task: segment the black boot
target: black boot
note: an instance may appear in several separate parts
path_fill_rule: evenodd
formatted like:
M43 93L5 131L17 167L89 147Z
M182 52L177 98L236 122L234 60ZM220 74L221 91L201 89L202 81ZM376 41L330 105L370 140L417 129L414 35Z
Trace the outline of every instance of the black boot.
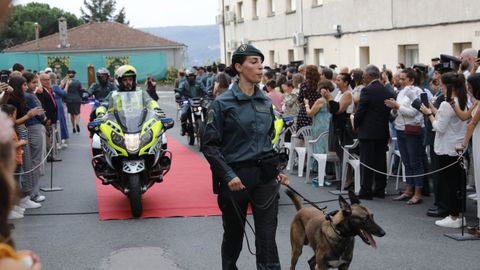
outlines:
M186 135L187 125L185 122L182 122L181 125L181 136L185 136Z

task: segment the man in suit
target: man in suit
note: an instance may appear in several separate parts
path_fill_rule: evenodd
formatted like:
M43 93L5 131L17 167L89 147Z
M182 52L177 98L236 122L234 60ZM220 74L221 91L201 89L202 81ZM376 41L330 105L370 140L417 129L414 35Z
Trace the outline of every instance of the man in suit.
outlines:
M358 137L360 144L360 162L370 167L382 172L386 172L386 153L389 135L390 137L388 124L390 115L390 108L386 107L383 101L394 97L379 81L380 73L379 69L373 65L368 65L365 69L363 77L365 88L361 91L359 104L356 112L354 116L354 128L358 130ZM385 198L386 175L377 173L363 166L361 168L361 186L359 198L371 200L374 197ZM373 189L373 183L376 183Z
M55 142L51 140L53 138L57 120L58 119L56 102L54 97L54 93L52 88L49 74L43 72L39 77L42 88L42 90L36 92L36 96L40 101L47 117L46 128L46 139L47 151L53 146L55 146ZM55 158L56 150L55 147L51 152L47 160L49 162L55 162L62 160Z

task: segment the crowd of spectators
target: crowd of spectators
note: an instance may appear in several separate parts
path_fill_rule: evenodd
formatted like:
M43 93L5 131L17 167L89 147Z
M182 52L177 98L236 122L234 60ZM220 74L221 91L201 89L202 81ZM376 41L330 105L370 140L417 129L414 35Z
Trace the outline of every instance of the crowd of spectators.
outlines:
M475 49L465 49L459 58L447 55L432 58L431 66L418 63L408 67L399 62L395 71L370 65L363 69L346 67L305 65L281 65L275 68L264 67L263 78L259 86L271 100L276 110L286 116L295 116L295 131L305 127L311 127L313 140L326 130L329 134L328 141L320 140L313 146L313 153L335 152L340 161L343 157L344 145L350 145L357 139L361 142L354 153L360 153L361 162L374 168L378 162L385 163L385 155L376 153L375 156L384 156L379 160L362 159L362 152L365 156L366 148L379 148L381 153L387 150L387 142L375 141L371 147L365 138L358 138L362 125L355 126L355 113L360 109L363 117L365 113L387 113L388 139L400 153L401 159L397 158L392 162L403 162L407 185L393 201L405 201L408 206L423 203L423 196L434 195L434 204L426 214L433 217L441 218L434 223L439 226L458 228L462 225L460 215L463 208L459 199L463 169L457 161L460 153L464 150L463 154L469 166L468 171L469 176L468 189L473 190L480 182L479 164L480 160L478 148L480 143L480 132L476 125L480 117L477 102L480 90L478 69L480 62ZM385 164L380 164L378 168L384 175L362 167L360 197L364 199L385 198L386 175L388 171ZM208 72L197 72L197 78L203 78L206 88L216 88L218 84L218 72L210 72L210 67L200 69ZM379 98L375 91L384 92L378 111L366 108L369 99ZM350 170L348 171L346 188L354 188ZM472 226L471 232L480 236L478 226ZM468 197L477 201L477 192ZM374 128L369 132L376 132L375 123L368 123ZM227 84L223 82L222 89L227 89ZM391 166L396 174L396 166Z

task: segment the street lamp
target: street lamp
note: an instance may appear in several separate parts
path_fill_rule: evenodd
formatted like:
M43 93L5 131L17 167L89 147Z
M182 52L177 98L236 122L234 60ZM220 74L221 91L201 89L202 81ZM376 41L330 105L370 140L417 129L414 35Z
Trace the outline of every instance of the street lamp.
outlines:
M36 46L38 50L39 47L39 26L38 22L36 22L34 24L35 34Z

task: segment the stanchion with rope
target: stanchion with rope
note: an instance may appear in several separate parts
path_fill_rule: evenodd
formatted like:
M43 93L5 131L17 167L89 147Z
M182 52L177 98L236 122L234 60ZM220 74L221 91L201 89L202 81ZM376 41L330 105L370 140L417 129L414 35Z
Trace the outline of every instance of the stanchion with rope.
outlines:
M55 145L53 137L52 139L52 145L48 152L46 154L42 161L37 164L31 169L27 171L20 173L14 173L14 175L23 175L28 174L36 170L41 166L43 165L50 155L54 149ZM51 163L50 169L51 167L50 183L50 187L43 187L39 189L43 191L45 192L60 191L64 190L62 188L57 186L53 186L53 176L54 172L53 167L53 162L49 162Z
M465 233L464 229L466 225L464 222L464 214L466 206L466 201L465 203L466 195L466 183L467 171L467 167L464 161L463 153L461 154L459 153L460 164L462 168L462 172L460 177L461 179L460 185L461 185L460 191L457 195L457 198L460 202L460 209L461 214L460 217L462 221L461 226L461 233L455 233L443 234L447 237L459 241L476 240L480 240L479 236L472 235L468 233Z
M51 192L60 191L64 190L61 187L57 186L53 186L53 182L54 168L53 164L54 162L53 157L54 155L52 153L52 159L50 162L50 167L51 171L50 176L50 186L48 187L42 187L39 189L45 192ZM56 144L55 135L56 137L55 130L55 129L52 125L51 136L51 144L52 146L50 150L51 151L56 148ZM49 155L47 154L46 156L48 157Z

